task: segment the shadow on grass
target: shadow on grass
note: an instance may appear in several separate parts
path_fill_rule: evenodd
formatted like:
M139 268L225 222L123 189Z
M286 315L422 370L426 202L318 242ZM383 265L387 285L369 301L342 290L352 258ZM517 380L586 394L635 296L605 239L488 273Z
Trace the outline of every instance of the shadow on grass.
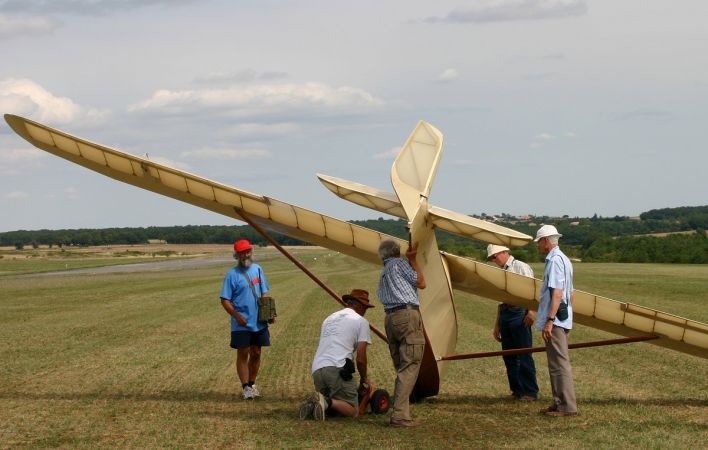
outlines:
M226 403L243 402L240 393L231 393L208 391L178 391L171 390L152 393L124 392L112 392L108 391L98 392L76 392L54 393L12 392L0 392L0 400L24 400L31 401L54 400L83 401L106 400L153 401L203 402L222 402ZM301 396L274 396L264 401L273 402L298 402L302 400Z
M245 405L255 402L242 400L239 393L231 393L208 391L180 391L170 390L152 393L118 392L76 392L54 393L16 392L0 392L0 400L53 401L62 400L66 401L123 400L133 401L206 402L232 403ZM683 406L708 407L708 400L695 398L661 398L633 399L613 397L606 398L579 398L578 402L583 405L604 406ZM449 406L453 407L461 405L492 406L503 404L522 404L510 397L474 395L444 395L424 399L416 404L420 406ZM273 406L278 403L283 403L299 405L302 400L302 395L274 395L254 401ZM529 404L545 405L550 399L543 397ZM270 412L277 412L278 408L270 408Z
M635 399L612 397L606 398L578 398L578 405L611 406L686 406L708 407L708 400L695 398L659 398ZM510 404L519 402L509 397L470 395L446 396L425 399L421 404L450 405L498 405L501 403L506 403ZM544 405L551 400L546 397L542 397L534 402L534 404Z

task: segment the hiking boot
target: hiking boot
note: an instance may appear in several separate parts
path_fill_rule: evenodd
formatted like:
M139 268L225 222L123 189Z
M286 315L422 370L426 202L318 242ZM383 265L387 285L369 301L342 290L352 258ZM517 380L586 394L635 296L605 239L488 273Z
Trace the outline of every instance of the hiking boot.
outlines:
M253 399L255 398L253 393L253 389L249 386L245 386L243 389L243 394L242 392L243 398L244 400Z
M253 384L251 387L253 398L256 398L261 396L256 384Z
M401 428L415 427L419 425L418 424L417 422L413 420L401 419L393 419L393 417L390 421L390 427Z

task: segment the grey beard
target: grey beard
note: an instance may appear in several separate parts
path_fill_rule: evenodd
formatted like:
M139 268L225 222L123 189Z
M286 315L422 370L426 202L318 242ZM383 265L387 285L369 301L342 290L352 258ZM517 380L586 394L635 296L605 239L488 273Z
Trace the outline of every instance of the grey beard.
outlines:
M246 258L248 259L240 260L239 261L239 266L240 266L246 269L250 268L253 262L251 258Z

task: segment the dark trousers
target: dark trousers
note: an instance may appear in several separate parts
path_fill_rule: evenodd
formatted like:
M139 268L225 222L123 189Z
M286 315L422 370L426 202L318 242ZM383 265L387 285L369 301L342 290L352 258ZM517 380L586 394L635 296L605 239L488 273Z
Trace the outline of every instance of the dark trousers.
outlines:
M537 397L539 388L537 384L535 363L530 353L518 355L508 355L503 357L506 368L509 385L513 394L518 397L526 396ZM500 318L500 330L503 350L532 347L532 330L523 325L523 319L526 314L526 310L521 309L516 311L510 310L502 311Z

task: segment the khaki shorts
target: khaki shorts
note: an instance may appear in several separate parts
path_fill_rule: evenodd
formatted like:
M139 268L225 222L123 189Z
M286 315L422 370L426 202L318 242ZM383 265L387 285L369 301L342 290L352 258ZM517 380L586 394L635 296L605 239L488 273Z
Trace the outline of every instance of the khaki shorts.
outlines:
M318 392L323 392L329 389L329 396L333 399L345 401L354 407L358 407L358 402L357 383L354 378L347 381L343 380L339 374L340 368L331 366L318 369L312 374L315 387Z

